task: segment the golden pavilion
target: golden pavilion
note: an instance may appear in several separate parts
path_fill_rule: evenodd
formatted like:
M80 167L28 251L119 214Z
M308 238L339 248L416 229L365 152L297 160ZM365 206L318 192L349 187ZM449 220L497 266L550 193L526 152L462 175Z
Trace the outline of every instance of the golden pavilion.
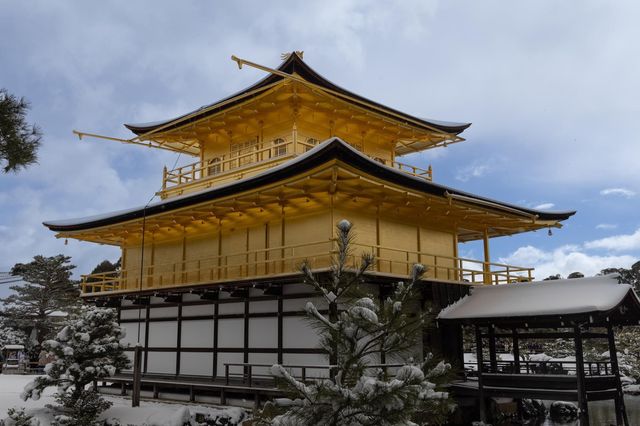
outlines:
M254 374L276 362L294 366L317 366L328 363L318 345L317 336L304 320L304 302L317 296L303 282L298 266L307 259L318 274L327 273L335 248L335 224L343 218L353 222L355 231L354 258L364 251L375 255L375 264L367 279L372 292L382 297L395 282L406 279L415 262L429 267L422 284L422 306L444 307L467 293L470 285L532 281L532 268L491 262L490 244L492 238L559 226L575 212L544 212L505 203L438 184L431 167L423 168L401 162L403 155L439 148L465 140L461 135L471 124L422 119L396 110L353 93L326 80L303 61L302 52L292 52L276 70L234 57L238 65L259 68L268 75L253 85L226 98L173 119L147 124L126 124L135 136L122 142L158 148L193 157L193 163L163 172L159 201L127 210L86 218L44 223L60 237L120 247L123 267L116 271L83 276L82 297L90 302L119 308L120 322L128 331L127 341L144 345L144 373L169 376L221 378L236 366L252 366ZM452 358L461 358L460 329L443 327L427 334L424 341ZM482 259L460 258L459 244L482 240L485 252ZM78 132L79 136L97 136Z

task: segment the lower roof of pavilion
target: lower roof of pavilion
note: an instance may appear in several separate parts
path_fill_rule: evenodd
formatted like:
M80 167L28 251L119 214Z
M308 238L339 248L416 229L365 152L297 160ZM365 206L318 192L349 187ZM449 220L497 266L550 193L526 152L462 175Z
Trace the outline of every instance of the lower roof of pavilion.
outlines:
M491 326L504 329L553 328L565 328L579 326L600 327L610 325L640 325L640 302L631 285L619 282L618 274L584 278L544 281L503 285L474 287L468 295L442 310L438 316L438 322L480 326Z
M45 226L57 232L57 236L113 245L132 243L145 232L154 234L183 232L188 229L195 232L217 226L226 220L232 220L235 227L249 226L257 220L267 219L282 212L297 214L316 211L330 205L349 205L362 209L379 209L381 215L394 216L398 218L417 217L427 225L431 223L439 229L455 229L461 242L476 240L486 236L493 237L561 226L560 222L576 212L545 212L521 207L478 196L414 177L370 159L338 138L331 138L301 156L254 176L201 191L167 199L147 206L85 218L45 222Z

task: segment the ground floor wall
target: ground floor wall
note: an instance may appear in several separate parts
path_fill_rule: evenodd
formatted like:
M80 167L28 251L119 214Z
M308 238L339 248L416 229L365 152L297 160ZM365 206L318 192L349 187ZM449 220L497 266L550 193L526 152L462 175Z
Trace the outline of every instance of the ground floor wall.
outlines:
M310 324L303 308L311 300L321 312L326 312L327 303L312 291L312 286L302 284L290 283L267 288L227 288L223 291L202 294L186 293L179 295L149 296L147 306L141 306L130 300L123 300L119 312L120 323L127 333L123 343L130 345L129 356L133 358L133 347L139 343L143 348L142 372L149 374L216 377L225 377L225 363L236 363L302 365L328 365L328 358L320 347L318 333ZM433 327L415 347L411 356L419 360L426 350L440 352L443 331ZM428 297L419 297L414 304L415 311L433 308L431 292L421 292ZM365 290L375 297L380 297L389 287L370 283ZM307 376L326 376L328 371L324 369L309 369ZM253 375L269 375L269 367L254 367ZM455 332L446 332L445 340L458 338ZM230 367L230 374L242 372L242 366ZM452 346L457 347L457 341Z

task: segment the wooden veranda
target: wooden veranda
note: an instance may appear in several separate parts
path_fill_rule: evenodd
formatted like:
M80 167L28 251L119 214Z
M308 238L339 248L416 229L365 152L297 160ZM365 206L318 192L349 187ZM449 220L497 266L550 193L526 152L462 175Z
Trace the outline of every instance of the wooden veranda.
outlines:
M606 276L586 279L564 280L490 287L484 289L478 288L469 296L445 310L439 316L439 322L471 326L475 329L476 360L471 377L452 386L452 390L458 394L477 396L481 420L486 421L486 398L492 397L527 398L578 401L580 425L589 425L588 401L611 400L615 402L616 421L617 425L629 425L625 409L613 328L628 325L637 325L640 318L640 302L630 285L620 283L613 277ZM575 361L523 361L520 352L522 341L530 339L566 339L573 342ZM596 363L584 361L584 339L598 339L605 342L610 355L609 361ZM499 361L495 345L498 339L509 339L512 349L513 361Z

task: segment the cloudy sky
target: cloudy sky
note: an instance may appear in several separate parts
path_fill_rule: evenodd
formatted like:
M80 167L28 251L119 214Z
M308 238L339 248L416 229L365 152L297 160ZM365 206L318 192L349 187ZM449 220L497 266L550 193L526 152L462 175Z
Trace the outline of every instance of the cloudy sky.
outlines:
M541 232L496 239L491 246L493 259L537 268L537 277L581 271L591 275L608 266L628 266L640 257L640 145L636 140L640 132L640 46L640 3L629 1L438 1L420 0L392 3L362 0L289 2L281 1L139 1L68 2L0 0L0 86L31 101L30 119L41 127L45 135L38 164L16 174L0 175L0 272L37 254L68 253L83 274L104 258L115 260L119 253L114 248L70 241L66 246L42 226L41 221L83 216L145 204L160 186L162 165L175 163L174 154L99 140L77 141L70 132L75 129L123 137L130 136L121 123L159 120L177 115L221 98L263 77L259 71L239 68L228 58L233 54L275 67L283 51L304 50L306 61L327 78L366 97L421 117L472 122L464 143L406 158L418 166L433 165L435 180L471 192L530 207L553 210L578 210L577 214L551 236ZM479 258L482 250L475 244L462 245L461 254Z

